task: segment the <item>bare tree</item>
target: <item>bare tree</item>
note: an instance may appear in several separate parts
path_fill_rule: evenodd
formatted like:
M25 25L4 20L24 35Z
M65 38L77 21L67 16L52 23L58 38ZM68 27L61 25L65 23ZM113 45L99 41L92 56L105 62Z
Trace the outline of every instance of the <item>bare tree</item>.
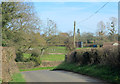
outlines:
M101 37L105 35L106 34L105 29L106 27L104 22L102 21L101 21L97 24L98 28L98 35Z
M110 22L107 22L107 27L109 32L108 35L109 33L109 38L111 41L115 41L116 39L116 35L117 29L116 31L117 23L117 18L113 17L111 17L110 20Z
M75 49L73 45L73 32L71 30L68 34L67 39L66 37L64 44L65 42L66 50L71 51Z
M107 38L106 35L107 31L106 30L106 26L104 22L102 21L101 21L97 24L98 28L97 34L98 34L97 40L97 44L102 45L103 43L104 42L105 42Z

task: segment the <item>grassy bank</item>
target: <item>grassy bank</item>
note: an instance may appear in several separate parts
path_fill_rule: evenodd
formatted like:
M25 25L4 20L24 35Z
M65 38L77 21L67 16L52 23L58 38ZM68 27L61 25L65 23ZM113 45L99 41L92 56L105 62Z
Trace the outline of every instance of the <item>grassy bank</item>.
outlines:
M55 66L53 67L41 67L29 69L20 69L21 73L23 71L32 71L41 70L45 70L50 69L51 70L57 67Z
M112 82L114 84L120 84L120 77L119 73L120 75L120 70L115 68L112 68L108 66L93 65L88 65L82 66L74 64L67 63L63 63L61 64L54 69L63 70L65 70L75 72L82 74L83 74L95 77L100 79L105 80L109 82Z
M9 84L18 84L22 82L22 84L25 84L26 81L25 80L21 73L17 73L12 75L12 79Z

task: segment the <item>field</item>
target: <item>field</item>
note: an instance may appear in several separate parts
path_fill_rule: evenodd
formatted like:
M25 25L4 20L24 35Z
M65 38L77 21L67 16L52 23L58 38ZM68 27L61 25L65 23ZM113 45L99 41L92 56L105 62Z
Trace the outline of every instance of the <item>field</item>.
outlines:
M42 61L64 61L65 57L64 53L63 55L55 54L50 54L48 55L43 55L41 58Z
M42 56L41 57L41 61L64 61L65 57L65 54L67 54L67 51L65 47L59 47L55 46L53 47L49 47L49 48L45 50L45 54ZM23 55L25 59L27 59L31 57L31 54L25 53ZM84 49L82 48L75 48L78 49ZM86 48L85 46L84 48ZM46 55L46 53L47 53L47 54ZM51 54L50 55L50 53L51 53ZM53 53L55 54L52 54ZM58 53L58 54L57 55L57 53Z
M65 57L65 53L67 52L65 48L66 47L51 47L49 48L44 52L47 53L45 52L49 53L42 56L41 57L41 61L64 61ZM23 55L25 59L26 59L30 58L31 54L25 53ZM48 54L50 53L57 53L55 54ZM56 54L59 53L61 54Z
M48 53L65 53L63 54L67 53L67 51L65 47L60 47L54 46L56 47L49 47L47 50Z
M65 48L66 47L49 47L46 51L45 49L45 54L43 54L40 58L41 62L47 62L45 63L50 62L58 62L66 60L65 59L65 55L67 52ZM48 69L53 69L58 65L54 64L56 65L52 64L52 66L36 67L31 69L20 69L20 71L31 71L35 70ZM28 53L24 53L23 56L24 58L22 59L29 59L31 56L32 55ZM23 66L22 64L21 66Z

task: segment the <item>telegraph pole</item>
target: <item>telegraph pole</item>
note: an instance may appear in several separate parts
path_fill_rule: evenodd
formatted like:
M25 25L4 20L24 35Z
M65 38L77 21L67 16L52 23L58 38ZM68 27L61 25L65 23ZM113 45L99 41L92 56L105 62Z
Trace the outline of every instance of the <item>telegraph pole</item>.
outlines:
M74 33L73 40L73 44L74 48L76 48L75 39L75 33L76 21L74 21Z

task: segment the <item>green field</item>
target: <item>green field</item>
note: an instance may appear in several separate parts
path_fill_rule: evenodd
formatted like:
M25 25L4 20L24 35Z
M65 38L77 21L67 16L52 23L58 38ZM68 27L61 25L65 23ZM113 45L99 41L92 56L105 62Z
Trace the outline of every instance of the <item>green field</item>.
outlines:
M100 79L105 80L109 82L112 82L114 84L120 84L120 75L119 75L120 73L120 69L118 68L113 68L109 66L95 65L87 65L81 66L74 63L70 64L72 63L63 63L61 64L54 69L61 70L65 70L74 72L86 75L92 76Z
M47 54L49 55L45 55L41 56L41 60L46 61L64 61L65 57L65 55L63 54L58 55L60 54ZM24 53L24 57L27 58L28 58L32 55L25 53Z
M67 51L65 47L56 47L55 45L54 47L49 47L48 49L45 50L45 54L43 56L41 56L41 60L43 60L43 61L64 61L66 52L67 53ZM27 59L30 58L31 54L25 53L23 55L25 59ZM63 53L63 54L48 54L48 53ZM82 48L76 48L76 49L82 49ZM86 47L85 47L86 48ZM46 54L47 53L47 54Z
M64 61L65 57L66 50L65 47L52 47L48 48L45 52L50 53L64 53L62 54L44 54L42 57L41 55L41 60L46 61ZM24 52L23 56L26 60L27 59L31 57L31 54L25 53Z
M53 46L55 47L50 47L46 50L48 54L49 53L65 53L63 54L67 53L66 48L65 47L61 47Z
M61 47L53 46L54 47L50 47L45 50L45 54L42 56L41 57L41 61L64 61L65 57L65 55L67 52L66 48L65 47ZM31 57L31 54L25 53L23 55L25 59L27 59ZM50 53L63 53L61 54L48 54ZM75 48L78 49L83 49L81 48ZM86 47L85 46L85 48L86 48Z
M48 54L50 55L43 55L41 58L41 60L46 61L64 61L65 57L64 53L63 55L52 54Z
M67 52L66 48L64 47L49 47L49 48L45 50L45 56L44 54L41 58L41 60L54 61L63 61L65 57L65 55ZM25 53L23 55L25 59L30 58L31 54ZM48 54L49 53L64 53L62 54L55 54L57 55L53 54ZM81 48L75 48L78 49L83 49ZM86 48L86 47L85 46L85 48ZM47 54L46 54L46 53L47 53Z

